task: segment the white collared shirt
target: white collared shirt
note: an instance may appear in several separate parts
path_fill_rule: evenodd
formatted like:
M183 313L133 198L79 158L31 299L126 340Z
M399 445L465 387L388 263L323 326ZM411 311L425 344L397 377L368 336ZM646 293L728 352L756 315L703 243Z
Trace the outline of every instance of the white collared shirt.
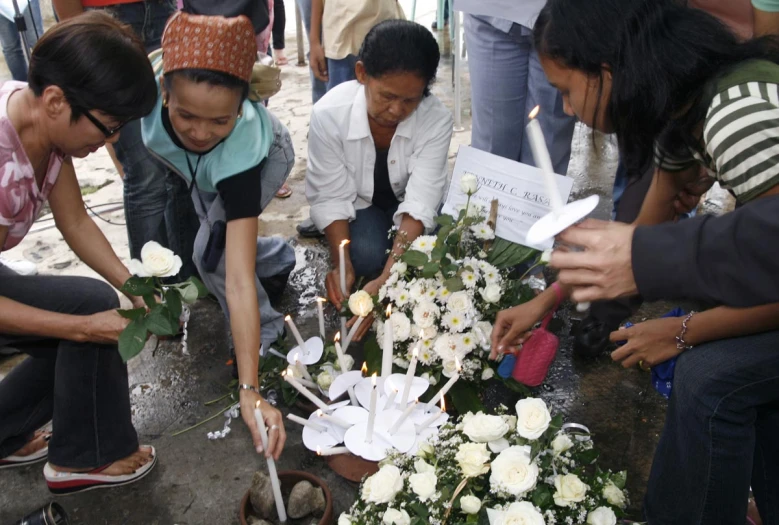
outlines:
M313 108L309 132L306 195L311 207L311 219L321 231L336 220L355 220L357 210L372 206L376 152L369 125L364 87L355 80L341 84L327 93ZM400 204L394 218L396 224L400 223L401 215L406 214L422 222L428 231L434 228L434 221L447 184L447 161L453 123L451 112L433 95L428 95L409 117L398 125L388 153L388 168L390 183Z

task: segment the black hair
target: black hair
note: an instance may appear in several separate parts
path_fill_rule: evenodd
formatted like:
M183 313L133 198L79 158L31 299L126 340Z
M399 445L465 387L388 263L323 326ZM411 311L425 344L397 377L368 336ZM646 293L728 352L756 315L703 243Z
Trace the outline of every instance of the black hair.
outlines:
M686 2L675 0L549 0L539 15L534 30L535 45L539 53L563 65L601 79L604 66L612 72L612 90L606 111L617 135L621 153L629 170L640 170L652 156L655 140L670 155L676 154L690 147L700 150L700 141L695 138L695 129L704 119L714 93L716 81L740 63L752 59L763 59L779 63L779 43L773 36L742 42L717 18L701 10L687 7Z
M183 69L170 72L164 75L164 86L169 93L172 89L172 80L176 77L182 78L195 83L206 83L212 86L233 89L240 92L241 97L240 102L243 103L249 95L249 83L233 75L219 71L204 69Z
M434 82L440 57L440 53L436 39L424 26L410 21L393 19L379 23L369 31L364 40L359 53L359 59L364 65L367 74L372 77L377 78L390 73L411 72L420 76L426 82L424 96L428 96L430 92L430 86Z
M56 25L46 32L37 43L32 52L28 75L29 87L38 98L48 86L56 86L61 89L72 109L72 120L77 120L85 110L98 110L119 120L128 120L143 117L151 111L157 99L157 89L153 71L142 43L130 27L101 12L90 11Z

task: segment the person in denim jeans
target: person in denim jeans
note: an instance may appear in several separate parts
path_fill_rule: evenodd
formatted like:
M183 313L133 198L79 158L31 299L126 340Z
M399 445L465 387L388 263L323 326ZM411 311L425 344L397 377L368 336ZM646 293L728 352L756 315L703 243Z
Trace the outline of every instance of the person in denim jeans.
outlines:
M0 16L0 42L7 65L14 80L21 81L27 81L27 64L21 37L13 20ZM43 33L43 26L39 0L20 0L18 3L27 27L25 33L30 49L35 46L36 42Z
M168 173L168 169L148 152L142 142L140 121L127 123L114 149L115 154L124 174L124 205L130 253L131 258L139 258L143 245L151 240L169 248L182 257L183 264L177 280L186 278L197 273L192 260L192 252L198 225L197 217L186 187L179 178ZM59 18L66 19L88 9L98 9L105 10L123 23L128 24L142 40L148 53L159 49L164 28L168 19L176 10L173 0L138 1L127 3L116 3L112 0L52 0Z
M313 69L309 68L312 93L312 103L316 104L321 97L326 93L327 89L326 83L315 76ZM311 28L312 6L312 0L297 0L305 30L307 36L310 35ZM307 56L310 61L310 52Z
M270 304L270 295L280 296L295 264L295 252L282 237L258 238L258 217L291 172L295 159L289 131L265 108L262 95L249 88L258 51L252 25L247 17L202 16L179 12L166 25L161 54L152 56L152 65L158 73L160 96L154 109L142 122L144 143L153 154L171 168L189 187L200 218L200 227L195 244L195 261L205 285L216 297L229 321L235 350L242 416L251 434L256 451L278 458L286 439L281 413L260 397L258 372L261 343L268 346L285 332L283 317ZM255 406L259 406L266 424L270 427L268 447L263 447L254 414ZM226 40L236 45L222 45Z

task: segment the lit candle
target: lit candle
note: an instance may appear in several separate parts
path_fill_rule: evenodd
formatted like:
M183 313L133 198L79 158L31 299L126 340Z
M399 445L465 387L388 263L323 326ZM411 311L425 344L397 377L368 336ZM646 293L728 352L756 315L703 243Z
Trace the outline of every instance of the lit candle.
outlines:
M430 401L426 405L424 410L429 411L438 401L443 399L443 397L452 387L459 379L459 373L461 370L461 365L458 358L455 357L457 371L449 380Z
M285 316L285 320L293 334L294 337L300 349L305 350L306 346L297 328L290 315Z
M311 402L324 411L329 412L333 409L300 384L293 376L292 370L289 369L282 373L282 376L286 381Z
M323 432L327 431L327 428L319 424L304 418L298 416L293 414L288 414L287 417L289 420L301 425L305 427L308 427L319 432Z
M418 426L418 430L421 430L427 428L435 423L445 412L445 405L444 398L441 398L441 405L440 412L435 413L427 420L422 424Z
M339 262L340 278L341 288L342 294L345 300L348 299L348 291L346 286L345 255L345 246L351 242L347 239L345 239L340 243L339 250Z
M535 117L539 114L540 107L537 105L529 115L530 120L526 128L534 159L537 167L541 169L543 174L547 192L549 196L552 210L557 214L562 209L563 205L557 185L551 160L540 124Z
M326 301L326 299L319 296L316 300L317 304L318 316L320 335L324 340L325 337L325 322L324 318L323 305Z
M364 362L361 368L361 373L362 377L366 377L368 369L367 366L367 362Z
M391 393L388 397L384 407L386 411L387 410L391 409L394 404L398 391L397 389L392 389Z
M400 427L410 415L416 408L419 400L415 400L415 402L409 405L398 419L389 430L389 434L394 435Z
M373 373L371 381L372 383L369 416L365 440L368 444L372 443L373 432L374 428L376 412L377 394L377 390L376 385L377 377L376 373Z
M400 408L405 408L407 404L410 393L412 382L415 375L415 372L418 359L419 345L419 341L414 348L411 360L407 371L403 393L400 402ZM420 332L420 339L422 334Z
M297 383L298 382L302 385L308 388L315 389L317 389L317 385L313 382L300 377L296 378ZM289 371L288 373L295 373L291 371L293 370L290 365L287 370Z
M388 305L386 313L386 318L384 326L384 335L382 361L381 378L387 378L392 373L392 363L394 344L394 338L391 320L391 305Z
M331 415L323 413L322 410L317 410L317 416L323 420L329 422L342 428L347 429L351 427L351 424L341 419Z
M274 459L271 456L266 459L275 502L280 523L286 523L287 517L280 489L280 484L277 473ZM254 415L261 437L263 447L267 452L269 442L264 420L261 413L260 408L261 401L257 400Z
M340 332L338 332L334 338L334 342L337 355L342 372L345 373L349 371L347 365L346 366L345 354L342 349L340 343ZM350 385L347 389L351 404L354 406L359 406L359 402L354 391L354 387Z
M296 352L294 359L296 367L299 373L309 382L313 382L313 378L311 376L308 372L306 366L301 363L299 359L299 352Z
M344 342L344 352L347 351L352 339L356 333L356 332L366 317L360 316L353 325L346 338Z
M317 447L317 456L329 456L349 453L349 449L346 447L333 447L326 449L322 450L318 444Z

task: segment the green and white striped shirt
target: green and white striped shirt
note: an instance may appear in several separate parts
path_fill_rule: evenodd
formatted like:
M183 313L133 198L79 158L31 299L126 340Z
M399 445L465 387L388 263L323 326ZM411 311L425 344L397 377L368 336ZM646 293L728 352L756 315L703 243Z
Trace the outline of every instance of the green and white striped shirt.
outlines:
M779 81L779 65L763 62L746 63L731 79L743 80L749 77L750 69L764 73L753 75L756 80L743 82L729 86L719 83L718 86L723 87L711 101L704 124L703 137L705 151L690 151L690 156L682 158L668 156L656 145L655 158L657 166L667 171L680 171L698 163L703 165L722 187L731 191L740 204L748 202L779 183L779 82L762 80L775 74ZM767 75L766 70L776 70Z

